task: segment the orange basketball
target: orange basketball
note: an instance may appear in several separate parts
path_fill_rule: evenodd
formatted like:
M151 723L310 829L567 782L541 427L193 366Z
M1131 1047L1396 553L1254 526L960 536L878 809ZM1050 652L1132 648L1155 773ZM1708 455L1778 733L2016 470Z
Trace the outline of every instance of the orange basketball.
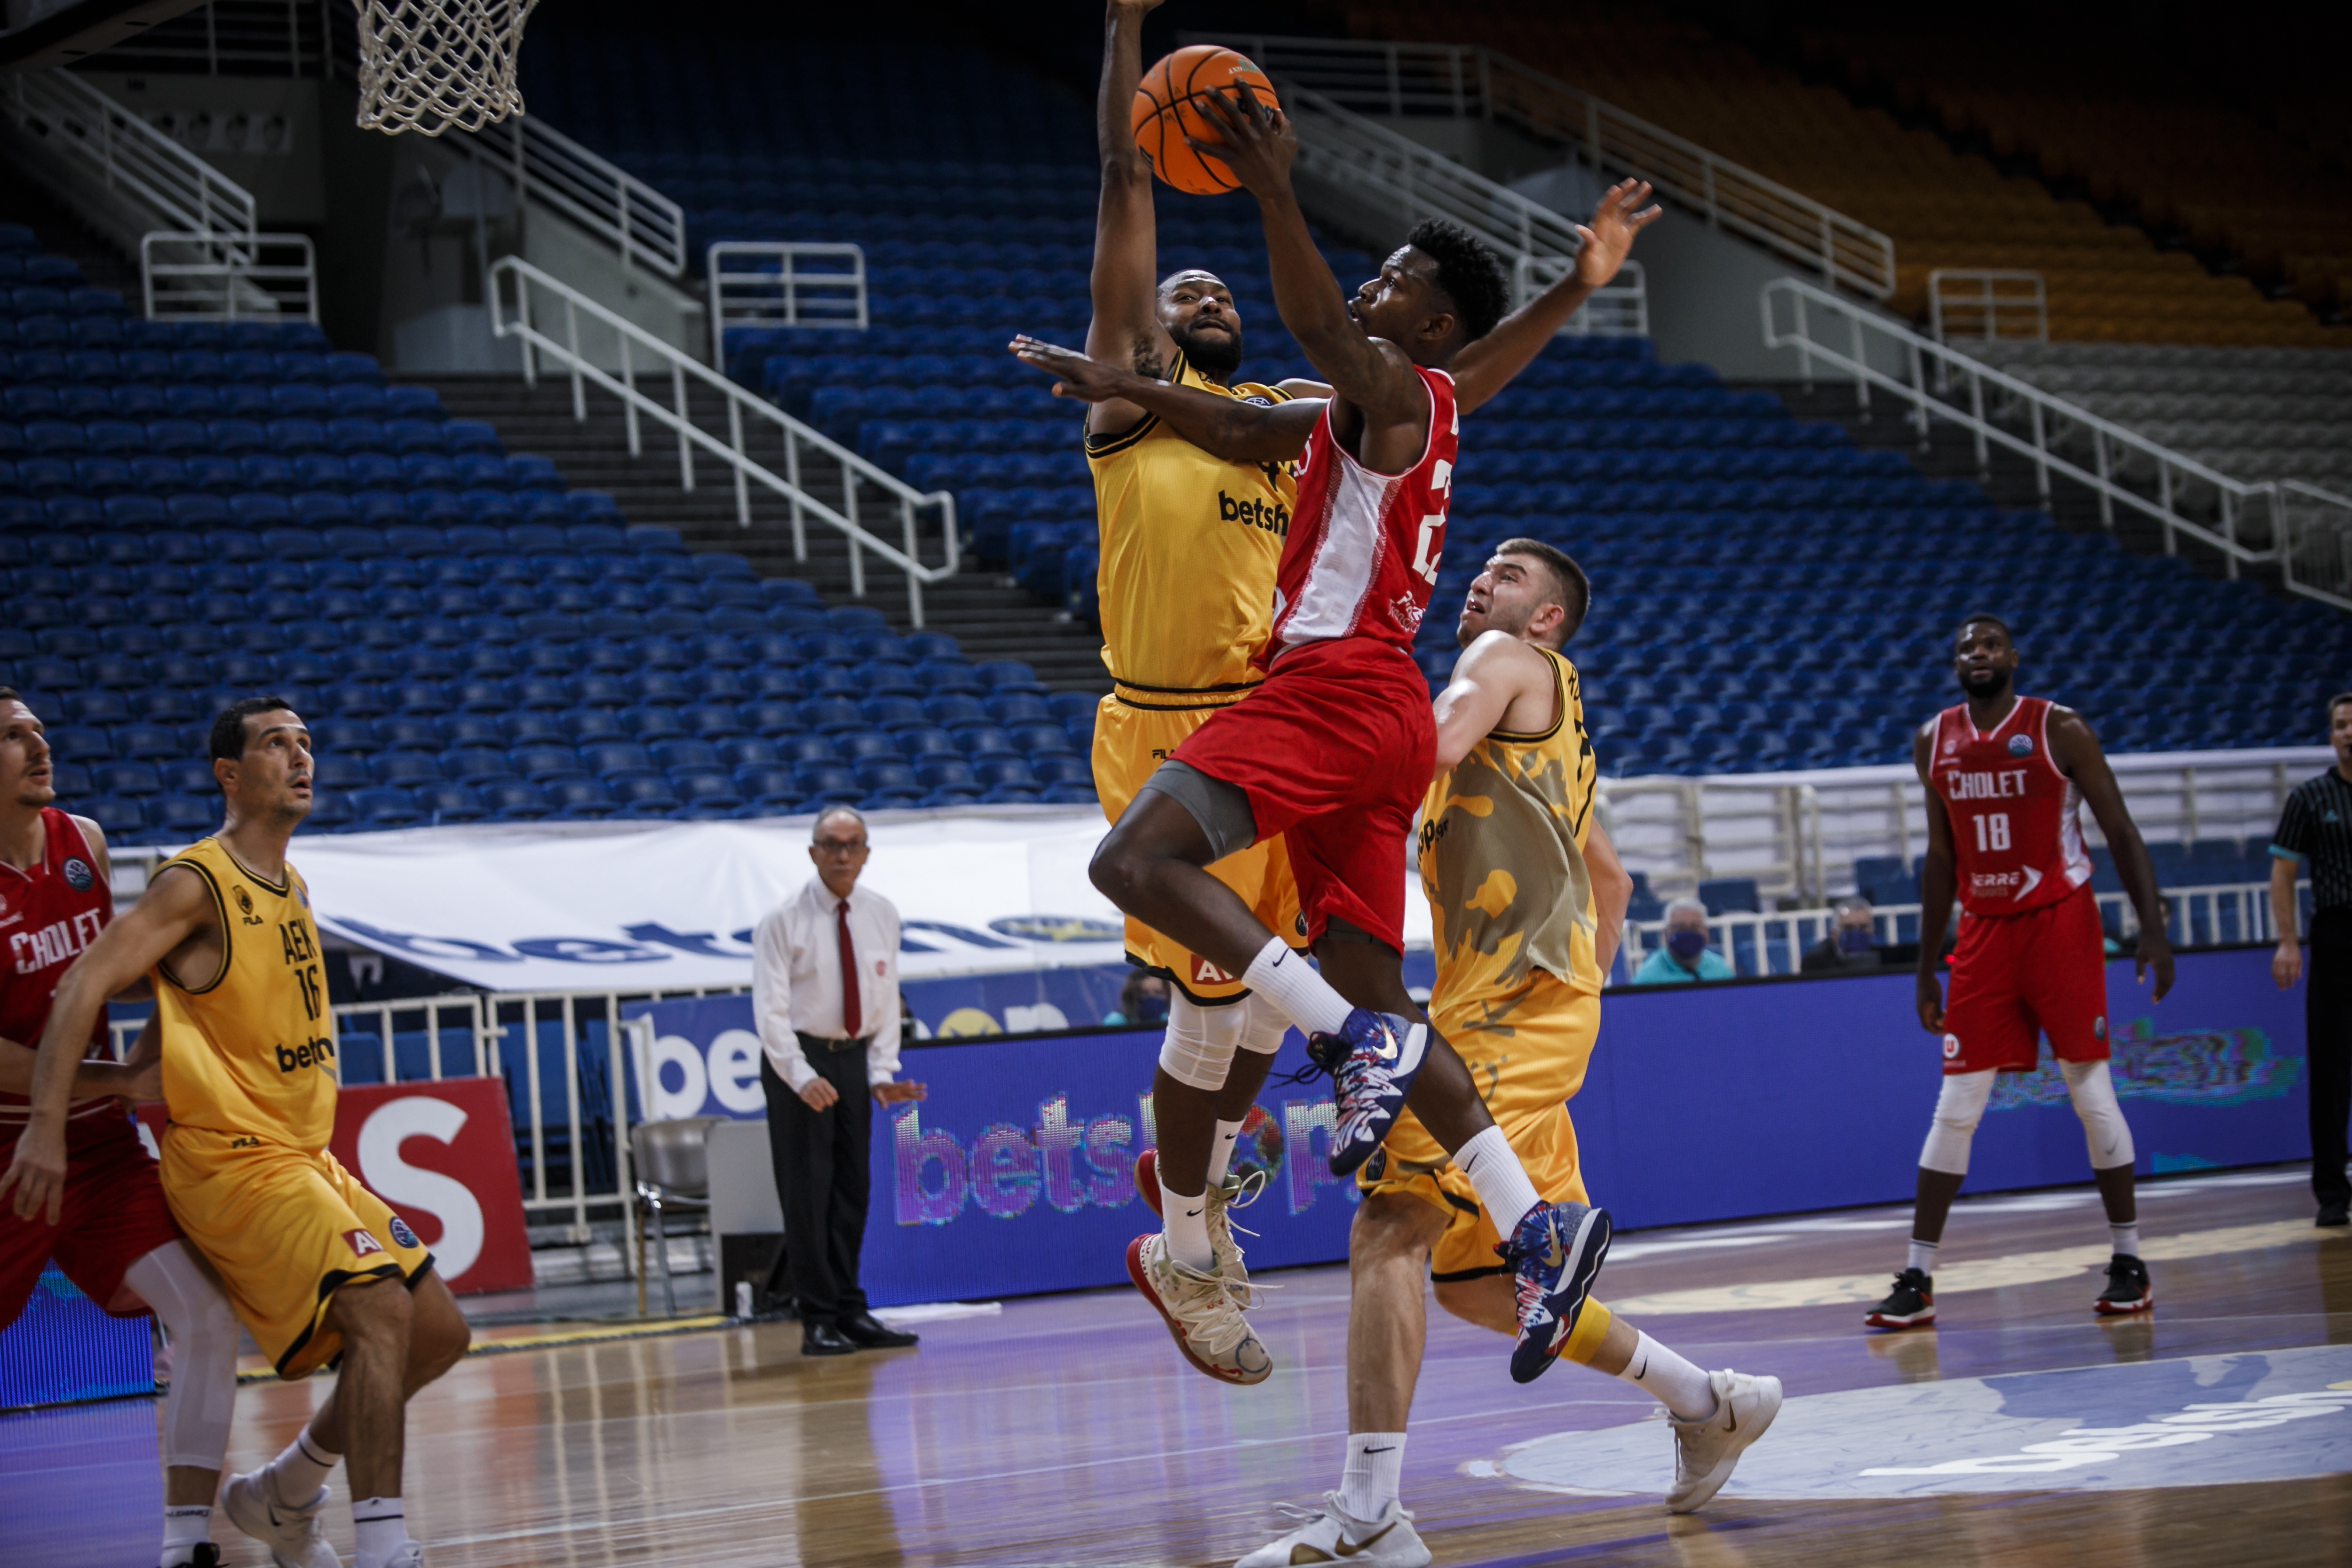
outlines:
M1214 195L1238 187L1223 163L1197 153L1185 139L1187 135L1204 142L1219 142L1223 138L1199 100L1205 93L1245 88L1268 109L1278 105L1267 76L1249 59L1231 48L1206 44L1185 47L1165 57L1146 72L1132 100L1131 121L1137 142L1160 179L1180 192Z

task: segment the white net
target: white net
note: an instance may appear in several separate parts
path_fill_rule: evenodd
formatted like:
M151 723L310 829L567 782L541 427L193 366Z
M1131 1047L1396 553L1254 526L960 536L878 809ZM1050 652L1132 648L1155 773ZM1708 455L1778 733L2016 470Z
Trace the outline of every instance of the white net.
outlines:
M538 0L354 0L359 18L359 127L395 134L411 129L432 137L454 127L469 132L524 110L515 75L524 26Z

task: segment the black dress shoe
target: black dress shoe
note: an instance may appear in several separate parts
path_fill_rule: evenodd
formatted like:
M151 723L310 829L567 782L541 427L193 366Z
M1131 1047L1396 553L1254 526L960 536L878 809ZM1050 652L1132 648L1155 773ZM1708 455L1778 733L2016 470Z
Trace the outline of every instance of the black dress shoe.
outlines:
M2340 1227L2347 1225L2347 1209L2346 1205L2339 1203L2320 1206L2315 1224L2320 1227Z
M830 1356L852 1354L861 1348L861 1343L843 1332L842 1329L831 1323L803 1323L802 1352L803 1356Z
M892 1330L867 1312L844 1320L840 1325L840 1332L860 1348L902 1348L916 1345L919 1338L914 1333Z

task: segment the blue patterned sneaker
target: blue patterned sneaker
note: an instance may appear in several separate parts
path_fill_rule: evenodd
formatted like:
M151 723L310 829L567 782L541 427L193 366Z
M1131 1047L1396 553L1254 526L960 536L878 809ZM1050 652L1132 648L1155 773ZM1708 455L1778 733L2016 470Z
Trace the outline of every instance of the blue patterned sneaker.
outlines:
M1612 1234L1612 1224L1606 1211L1570 1201L1531 1208L1496 1250L1516 1273L1518 1335L1511 1358L1511 1373L1517 1383L1530 1383L1550 1366L1570 1337L1607 1253Z
M1335 1123L1328 1149L1328 1166L1334 1176L1348 1177L1378 1149L1403 1104L1424 1058L1429 1028L1397 1016L1359 1008L1351 1012L1341 1032L1311 1036L1307 1047L1310 1060L1335 1078Z

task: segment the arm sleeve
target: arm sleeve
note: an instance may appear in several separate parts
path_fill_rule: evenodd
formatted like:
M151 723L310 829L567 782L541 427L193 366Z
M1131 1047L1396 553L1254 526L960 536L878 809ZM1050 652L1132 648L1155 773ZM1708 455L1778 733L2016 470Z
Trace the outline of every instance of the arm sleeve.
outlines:
M2289 795L2271 846L2273 854L2284 858L2301 860L2308 858L2311 847L2311 828L2310 813L2302 792L2298 791Z
M817 1075L806 1060L791 1021L790 954L781 909L762 920L754 933L753 1013L762 1049L776 1072L796 1093Z
M902 1007L898 972L898 951L900 921L895 910L887 908L885 921L887 937L888 966L884 980L884 1001L876 1013L875 1026L867 1057L869 1086L892 1081L899 1068Z

